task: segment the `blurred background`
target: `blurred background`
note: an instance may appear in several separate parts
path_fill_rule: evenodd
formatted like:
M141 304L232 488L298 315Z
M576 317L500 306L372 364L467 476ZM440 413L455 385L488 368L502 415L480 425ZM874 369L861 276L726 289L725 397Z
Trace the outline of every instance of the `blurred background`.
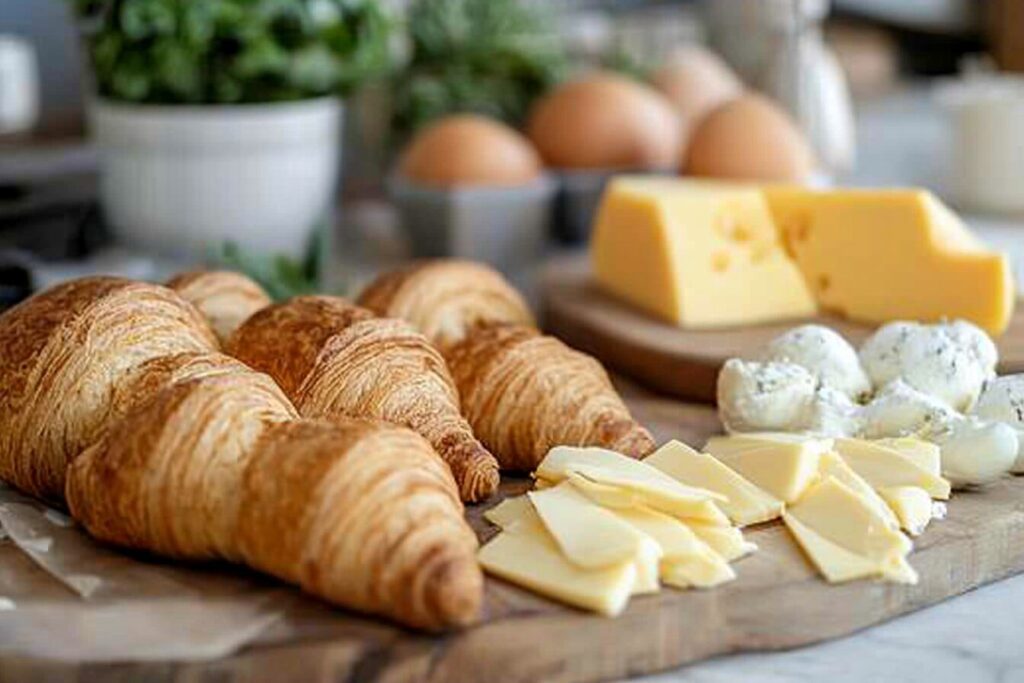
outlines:
M1024 253L1024 0L706 0L678 1L606 0L1 0L0 5L0 298L5 306L59 279L99 270L154 280L197 261L225 265L253 274L277 297L317 288L344 293L380 270L412 257L450 255L488 260L526 288L546 257L584 247L594 207L607 177L624 171L819 184L927 186L960 210L983 238L1012 253L1019 271Z

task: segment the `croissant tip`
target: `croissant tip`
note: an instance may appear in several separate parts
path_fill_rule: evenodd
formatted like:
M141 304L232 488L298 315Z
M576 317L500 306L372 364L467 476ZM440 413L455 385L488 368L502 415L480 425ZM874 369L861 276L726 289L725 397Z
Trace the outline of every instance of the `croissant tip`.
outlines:
M477 622L480 617L483 589L483 577L474 555L469 553L466 557L455 558L441 566L434 578L436 587L435 602L436 610L434 626L441 630L466 627Z
M496 460L492 463L485 463L475 468L466 475L461 483L460 490L460 496L465 503L479 503L489 498L497 492L500 482L500 474Z

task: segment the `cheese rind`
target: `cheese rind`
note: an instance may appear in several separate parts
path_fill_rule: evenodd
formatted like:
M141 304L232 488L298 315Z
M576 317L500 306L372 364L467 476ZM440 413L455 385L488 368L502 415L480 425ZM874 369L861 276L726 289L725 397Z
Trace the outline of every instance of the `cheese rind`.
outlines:
M960 318L973 322L993 335L1005 331L1013 311L1015 297L1012 271L1007 255L987 250L951 211L927 191L910 189L816 191L796 188L767 187L765 195L788 252L793 256L820 306L858 320L877 323L900 319L931 321Z
M755 524L778 518L782 514L783 502L772 496L745 479L713 456L700 453L678 441L670 441L643 460L684 484L713 491L724 496L726 500L718 501L718 505L729 517L732 522L740 526Z
M683 326L697 328L751 323L810 316L816 307L796 265L785 254L764 196L756 186L665 178L625 176L614 179L605 192L596 220L590 250L594 279L606 291L658 317Z

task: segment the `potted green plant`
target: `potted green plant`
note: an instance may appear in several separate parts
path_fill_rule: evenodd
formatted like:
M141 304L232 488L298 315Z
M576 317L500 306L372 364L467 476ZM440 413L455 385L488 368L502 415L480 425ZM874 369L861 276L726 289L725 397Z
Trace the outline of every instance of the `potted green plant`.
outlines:
M96 95L89 108L92 128L101 152L101 200L115 236L125 243L172 254L192 253L232 241L251 251L302 256L312 230L329 207L339 172L342 97L387 66L389 22L375 0L70 0L82 21L85 42L93 65Z

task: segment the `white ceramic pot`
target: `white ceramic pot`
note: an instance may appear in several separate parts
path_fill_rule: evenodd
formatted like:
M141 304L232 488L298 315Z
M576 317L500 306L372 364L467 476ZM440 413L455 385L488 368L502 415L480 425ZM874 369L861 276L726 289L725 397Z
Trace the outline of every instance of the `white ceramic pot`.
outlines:
M101 197L107 220L119 242L170 256L194 256L230 240L249 250L301 257L305 252L313 229L326 215L337 185L340 161L342 103L333 97L290 103L242 105L132 105L100 100L90 106L91 126L101 152Z

